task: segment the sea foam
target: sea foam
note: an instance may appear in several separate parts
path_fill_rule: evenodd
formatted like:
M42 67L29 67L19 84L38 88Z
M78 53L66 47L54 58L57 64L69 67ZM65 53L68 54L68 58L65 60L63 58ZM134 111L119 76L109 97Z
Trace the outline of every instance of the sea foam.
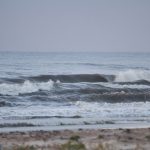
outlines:
M131 82L141 80L145 80L150 81L150 71L146 70L134 70L130 69L130 70L120 72L116 75L115 82Z
M47 82L33 82L26 80L28 81L26 81L22 84L12 84L4 83L0 84L0 94L5 95L16 95L26 93L30 93L35 92L41 90L51 90L53 88L54 82L51 80L50 80Z

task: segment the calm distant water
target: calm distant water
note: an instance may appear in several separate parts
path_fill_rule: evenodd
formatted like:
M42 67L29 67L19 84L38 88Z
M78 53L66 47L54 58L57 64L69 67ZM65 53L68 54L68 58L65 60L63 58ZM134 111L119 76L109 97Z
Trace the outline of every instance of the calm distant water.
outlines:
M4 127L7 123L7 127L12 127L13 124L20 123L26 126L34 125L42 126L71 125L91 124L118 123L146 123L150 124L150 53L45 53L32 53L34 52L27 53L23 53L16 52L12 53L8 52L0 52L0 127Z

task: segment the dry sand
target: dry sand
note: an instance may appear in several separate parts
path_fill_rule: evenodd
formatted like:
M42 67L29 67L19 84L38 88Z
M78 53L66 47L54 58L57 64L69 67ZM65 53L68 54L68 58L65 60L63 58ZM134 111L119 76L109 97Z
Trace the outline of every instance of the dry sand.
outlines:
M0 150L11 150L15 149L16 150L41 150L86 150L138 150L150 150L150 128L142 128L140 129L85 129L71 130L49 131L38 131L22 132L18 132L0 133ZM82 146L77 148L73 149L67 147L69 142L68 142L69 140L72 145L74 144L76 145L81 143L85 145L84 149ZM24 146L21 148L23 149L16 148L20 145ZM73 137L71 141L70 137ZM63 144L67 143L66 145Z

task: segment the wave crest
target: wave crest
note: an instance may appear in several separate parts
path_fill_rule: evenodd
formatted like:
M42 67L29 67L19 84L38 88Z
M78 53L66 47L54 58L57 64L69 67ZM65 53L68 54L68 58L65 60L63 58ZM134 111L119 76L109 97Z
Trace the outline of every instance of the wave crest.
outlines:
M51 78L51 80L56 82L58 80L61 82L66 83L70 83L85 82L108 82L108 79L107 79L109 75L108 74L105 78L105 75L95 74L71 74L69 75L43 75L28 77L28 80L38 81L38 82L50 80Z
M131 82L135 81L142 80L150 81L150 71L146 70L131 70L131 69L126 71L120 72L116 75L115 82Z
M47 82L42 82L36 83L38 82L32 82L28 80L27 79L24 83L20 84L10 84L4 83L0 84L0 93L4 95L16 95L26 93L30 93L35 92L41 90L49 90L53 88L54 82L51 80L50 80Z

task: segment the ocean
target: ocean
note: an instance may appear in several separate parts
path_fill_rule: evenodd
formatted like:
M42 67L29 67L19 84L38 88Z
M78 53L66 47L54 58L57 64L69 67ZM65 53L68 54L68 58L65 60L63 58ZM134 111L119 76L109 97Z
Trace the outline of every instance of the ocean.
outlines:
M0 130L18 130L23 128L30 129L39 129L61 127L75 127L96 125L98 127L111 125L115 126L119 125L124 126L132 125L136 126L145 124L149 126L150 124L150 53L119 53L81 52L61 52L0 52Z

